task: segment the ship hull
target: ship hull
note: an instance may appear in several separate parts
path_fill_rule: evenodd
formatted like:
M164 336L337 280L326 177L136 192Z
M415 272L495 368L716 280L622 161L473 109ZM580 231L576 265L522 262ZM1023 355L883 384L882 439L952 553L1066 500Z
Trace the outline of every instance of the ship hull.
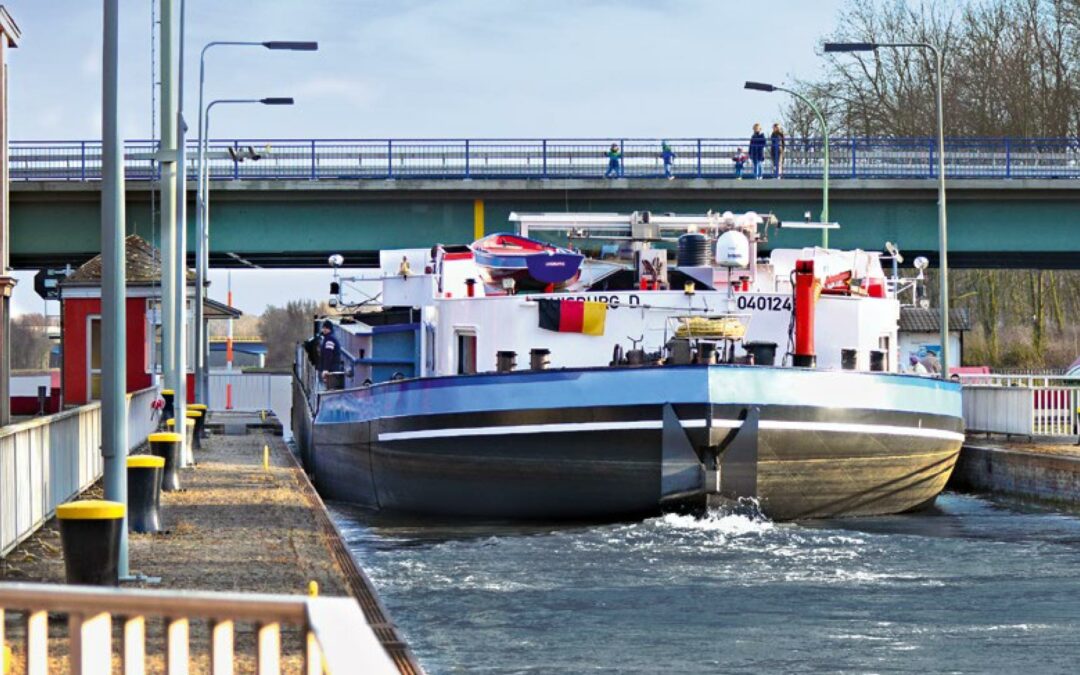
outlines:
M617 518L657 512L669 504L704 503L710 493L757 499L766 515L780 519L899 513L933 501L949 479L962 439L959 387L947 382L887 374L808 371L765 367L695 366L668 368L608 368L435 378L323 394L303 456L323 496L386 511L444 516L545 519ZM826 391L842 392L849 405L812 404Z

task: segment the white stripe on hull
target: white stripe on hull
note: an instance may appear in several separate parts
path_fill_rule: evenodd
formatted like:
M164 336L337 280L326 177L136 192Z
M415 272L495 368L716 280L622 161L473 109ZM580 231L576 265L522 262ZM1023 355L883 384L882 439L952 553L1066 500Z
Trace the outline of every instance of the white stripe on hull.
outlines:
M663 427L663 420L637 420L639 421L566 423L439 429L379 433L378 441L413 440L469 436L485 436L527 434L658 429ZM937 429L887 425L801 421L761 420L758 428L766 430L809 431L891 435L964 441L965 436L961 433ZM713 428L737 429L741 427L742 420L713 419ZM683 428L704 428L708 422L704 419L682 420Z

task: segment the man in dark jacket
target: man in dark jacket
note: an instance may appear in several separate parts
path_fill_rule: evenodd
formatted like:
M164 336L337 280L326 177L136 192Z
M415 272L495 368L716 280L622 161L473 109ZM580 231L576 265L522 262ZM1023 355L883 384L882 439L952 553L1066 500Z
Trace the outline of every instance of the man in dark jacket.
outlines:
M339 342L333 332L333 325L331 321L324 319L321 328L318 369L323 381L327 381L328 373L341 371L341 351Z

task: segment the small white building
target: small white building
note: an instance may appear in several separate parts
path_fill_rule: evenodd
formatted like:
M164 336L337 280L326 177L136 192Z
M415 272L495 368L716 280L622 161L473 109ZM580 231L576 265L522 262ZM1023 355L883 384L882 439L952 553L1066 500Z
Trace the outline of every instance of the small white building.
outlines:
M909 369L910 357L914 356L921 360L931 353L940 358L941 348L939 312L937 308L906 307L900 307L900 314L898 330L899 354L899 362L902 372ZM963 344L963 334L971 329L970 313L964 308L951 308L949 320L949 344L950 358L954 367L962 364Z

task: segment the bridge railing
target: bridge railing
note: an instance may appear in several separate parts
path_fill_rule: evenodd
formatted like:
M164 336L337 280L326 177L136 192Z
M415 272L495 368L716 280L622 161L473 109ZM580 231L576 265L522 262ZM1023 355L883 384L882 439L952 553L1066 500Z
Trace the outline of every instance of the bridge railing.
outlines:
M555 179L603 177L608 169L607 151L613 142L623 150L618 172L626 178L659 178L664 176L660 139L238 139L209 141L208 163L213 180ZM1020 179L1025 178L1080 179L1080 138L958 138L946 140L946 174L953 178ZM936 179L938 146L934 138L836 138L829 141L830 177L837 179ZM99 141L13 141L10 147L11 179L18 181L96 181L101 176L101 147ZM749 151L746 138L695 138L668 140L675 155L673 170L676 178L735 179L734 158L738 150ZM818 179L823 175L824 146L820 138L787 138L782 173L784 177ZM125 169L128 180L150 180L157 177L153 141L136 140L125 143ZM197 141L189 142L186 167L191 178L195 177ZM767 177L774 173L768 147L763 168ZM746 162L743 177L752 176L752 163Z

